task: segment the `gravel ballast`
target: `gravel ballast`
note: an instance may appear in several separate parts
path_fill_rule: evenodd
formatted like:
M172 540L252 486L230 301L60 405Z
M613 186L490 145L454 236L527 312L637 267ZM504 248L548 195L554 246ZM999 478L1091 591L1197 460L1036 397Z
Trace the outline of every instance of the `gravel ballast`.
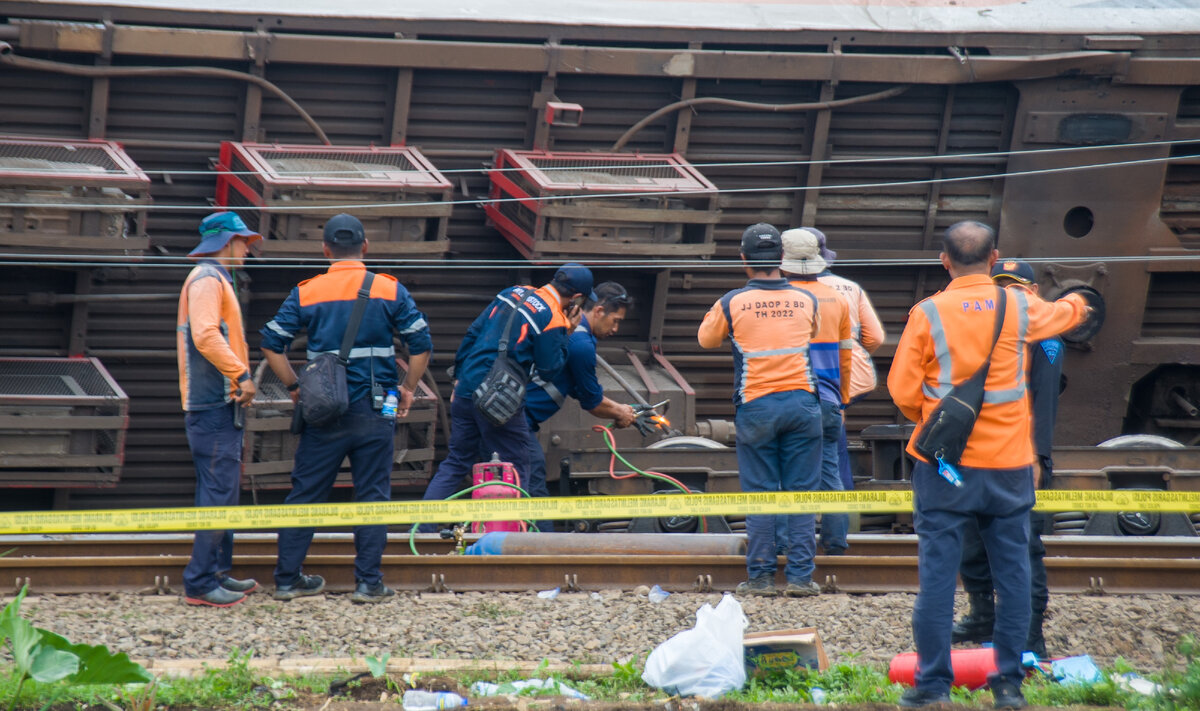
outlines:
M223 659L236 649L259 658L338 657L390 654L395 657L607 663L645 655L662 641L694 624L696 610L706 602L717 604L720 594L675 593L658 604L636 591L607 590L594 593L562 593L555 599L541 599L534 593L404 593L375 605L352 605L348 595L332 594L279 603L260 590L245 603L228 609L191 607L175 596L103 595L31 595L22 610L35 623L79 643L100 644L140 659ZM1044 631L1051 656L1088 654L1104 667L1121 657L1140 671L1159 671L1173 654L1179 637L1200 632L1200 598L1168 595L1122 596L1054 595ZM819 629L831 661L886 664L895 654L913 650L910 621L914 595L896 593L876 595L825 594L810 599L740 598L751 632L812 626ZM966 609L966 595L958 594L958 614Z

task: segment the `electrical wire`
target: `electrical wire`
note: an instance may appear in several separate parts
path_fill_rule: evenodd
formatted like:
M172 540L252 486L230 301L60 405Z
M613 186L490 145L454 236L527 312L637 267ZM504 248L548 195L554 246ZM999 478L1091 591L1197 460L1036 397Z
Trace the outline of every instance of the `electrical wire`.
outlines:
M1076 172L1104 168L1114 168L1185 161L1200 162L1200 155L1186 155L1096 163L973 175L880 182L836 184L806 186L775 186L686 191L676 190L656 190L617 192L597 192L504 198L469 198L464 200L329 204L302 204L283 206L241 206L234 208L215 208L246 212L285 213L349 211L371 209L404 208L408 210L422 207L475 206L518 202L522 203L567 200L608 199L626 197L673 197L716 194L721 195L763 193L821 192L878 189L945 184L1018 177ZM130 206L128 211L171 212L213 212L213 205L151 205ZM111 204L100 205L89 203L53 203L53 207L60 209L114 210ZM29 202L0 202L0 207L29 208Z
M609 475L612 479L621 480L633 478L640 476L669 483L678 489L684 494L692 493L682 482L668 475L657 472L639 469L622 456L617 449L611 430L612 425L594 425L592 430L603 434L606 445L610 452ZM615 465L618 460L633 472L626 475L616 475L615 470ZM698 516L702 533L708 533L707 518L703 516Z
M1171 140L1079 146L1062 146L1046 148L980 152L909 155L887 155L799 160L688 162L691 168L795 167L818 165L826 166L917 162L970 162L971 158L982 161L1015 156L1038 156L1106 150L1119 150L1178 146L1200 144L1200 139L1177 139ZM207 169L203 170L165 169L152 170L139 168L139 172L146 175L168 175L173 177L194 175L259 176L271 176L287 178L315 178L344 175L361 176L362 170L272 171L268 173L256 170L237 171ZM439 174L486 174L516 172L528 172L526 168L518 166L501 168L483 166L478 168L437 168ZM659 163L642 160L634 163L605 163L604 170L616 170L678 167L676 163L668 162ZM581 170L579 166L539 166L536 170L541 173L574 172ZM22 169L21 173L39 175L76 174L73 170ZM379 173L424 173L416 170L402 170L394 166L379 164ZM127 175L122 171L103 171L95 175ZM597 158L609 159L609 154L596 154ZM634 152L629 156L644 156L649 154ZM346 146L348 151L362 146ZM121 139L111 139L120 144Z
M93 255L75 255L0 253L0 267L79 267L145 269L191 269L196 263L183 256L147 255L145 262L136 257L116 256L109 258ZM371 268L405 271L506 271L539 267L528 260L495 259L464 260L448 257L441 260L414 260L379 258L365 258L361 260ZM724 259L701 260L676 259L650 260L642 258L577 259L591 268L645 270L683 269L696 271L711 270L741 270L744 266L769 265L765 262ZM1152 263L1200 262L1200 252L1193 254L1104 255L1030 257L1014 255L1031 264ZM322 270L328 267L328 261L318 257L308 258L262 258L246 261L238 270L274 269ZM929 257L901 259L887 258L837 259L835 267L894 267L937 266L940 262L931 248ZM539 265L546 268L557 266L555 262Z

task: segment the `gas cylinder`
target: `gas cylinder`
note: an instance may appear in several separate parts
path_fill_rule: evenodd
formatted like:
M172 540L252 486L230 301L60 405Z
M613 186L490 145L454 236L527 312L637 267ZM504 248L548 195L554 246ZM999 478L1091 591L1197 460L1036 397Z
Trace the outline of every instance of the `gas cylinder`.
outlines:
M491 461L476 463L472 468L472 483L476 486L494 481L520 486L520 477L513 464L499 460L498 453L494 452ZM526 531L527 527L523 521L489 521L471 523L471 533L503 532ZM489 486L481 486L472 492L472 499L497 499L520 498L520 492L510 486L493 485Z

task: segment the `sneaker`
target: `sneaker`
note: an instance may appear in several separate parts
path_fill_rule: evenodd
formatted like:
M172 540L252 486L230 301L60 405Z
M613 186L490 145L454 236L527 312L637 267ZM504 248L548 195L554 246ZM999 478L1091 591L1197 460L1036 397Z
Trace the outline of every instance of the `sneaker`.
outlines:
M230 607L245 601L246 597L242 593L225 589L219 586L202 595L196 596L185 596L185 603L198 606L208 606L224 608Z
M803 597L816 596L820 594L821 590L819 585L810 579L805 582L789 582L784 591L785 597Z
M291 585L277 585L273 594L273 599L285 601L294 599L298 597L317 595L323 591L325 584L324 579L318 575L300 575L296 582Z
M922 708L939 704L949 704L951 700L948 691L922 690L914 687L906 690L902 695L899 702L899 706L903 708Z
M996 676L992 676L987 680L994 697L994 705L996 709L1021 709L1027 705L1018 683Z
M380 602L395 595L395 591L380 581L372 585L364 582L358 582L355 589L350 598L351 602L360 604Z
M735 593L739 594L766 597L772 597L777 596L778 592L772 575L766 574L754 577L746 581L738 584L735 589Z
M229 575L223 573L216 576L219 586L227 590L242 593L246 596L259 588L257 581L249 578L242 580L230 577Z

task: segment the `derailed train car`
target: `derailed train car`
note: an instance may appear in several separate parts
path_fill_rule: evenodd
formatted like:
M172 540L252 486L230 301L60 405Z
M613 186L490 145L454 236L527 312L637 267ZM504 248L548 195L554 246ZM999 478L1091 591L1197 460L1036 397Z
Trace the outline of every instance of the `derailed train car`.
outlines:
M468 11L434 2L330 4L260 1L253 13L200 3L8 2L0 29L0 134L61 140L102 139L117 142L149 177L151 203L128 236L149 238L149 249L80 250L76 240L38 231L19 188L5 199L0 287L0 357L97 357L130 397L120 481L49 483L11 499L18 506L78 507L187 504L193 484L174 375L174 301L197 220L215 202L222 143L413 147L449 181L418 239L446 253L380 263L407 284L429 317L435 336L435 384L446 395L445 369L465 328L490 295L508 283L546 279L552 261L581 258L632 289L639 305L619 337L602 343L602 352L647 399L666 392L674 398L670 416L683 433L721 441L731 418L729 356L699 350L694 331L708 305L743 278L734 261L741 228L754 221L818 226L839 253L838 271L867 287L894 341L912 304L946 283L936 259L941 229L962 218L998 223L1002 253L1034 260L1046 296L1080 285L1100 291L1109 306L1103 330L1076 338L1068 355L1057 443L1082 448L1128 433L1158 434L1192 446L1200 431L1200 52L1200 11L1076 1L876 3L670 3L630 0L583 8L567 3L473 4ZM566 204L528 219L530 247L500 228L488 171L504 156L613 154L678 156L716 190L692 196L651 190L636 203L578 209ZM314 263L273 261L268 240L265 267L250 269L242 291L250 330L262 325L293 283L321 269ZM1186 450L1129 458L1118 468L1150 486L1195 488L1196 455ZM601 451L585 415L544 434L556 456ZM848 411L850 430L903 422L882 389ZM423 459L401 463L407 490L418 490L432 452L431 423L417 446ZM662 229L624 229L632 215L663 220ZM1083 449L1073 453L1081 469L1100 471ZM890 344L875 356L881 376L888 371Z

